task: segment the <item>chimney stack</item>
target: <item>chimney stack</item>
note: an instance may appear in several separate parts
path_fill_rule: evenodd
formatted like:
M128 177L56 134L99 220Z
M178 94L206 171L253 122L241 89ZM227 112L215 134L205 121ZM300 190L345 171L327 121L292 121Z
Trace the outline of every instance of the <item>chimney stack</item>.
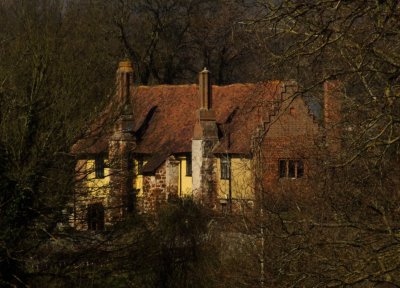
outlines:
M209 80L209 76L210 72L205 67L199 74L199 87L200 105L201 105L200 109L204 109L208 110L212 109L212 96L211 81Z
M134 81L133 72L133 68L132 64L130 60L127 59L120 62L117 71L116 79L117 95L119 100L121 101L125 101L129 98L130 92L130 88Z
M133 108L131 102L132 87L134 82L133 68L132 64L130 60L124 60L119 62L118 68L116 74L116 99L115 103L117 106L116 110L118 114L113 136L113 138L123 140L131 140L133 133Z
M217 130L215 113L212 107L212 88L210 78L210 73L205 67L199 74L199 101L200 106L196 113L196 122L194 132L194 139L218 139L218 134Z
M107 201L108 205L106 213L106 218L108 222L117 222L122 220L126 213L133 210L134 194L132 186L134 177L133 172L130 168L133 160L131 155L136 146L136 141L134 133L133 120L133 109L131 103L131 88L134 81L132 63L128 60L124 60L119 63L116 75L116 90L117 97L116 101L117 107L116 111L117 115L113 133L109 138L108 149L108 160L110 168L110 189Z
M214 165L214 157L212 150L215 145L218 141L218 129L217 129L215 113L212 107L212 88L210 78L210 73L205 67L204 70L199 73L199 102L200 106L196 112L196 120L192 142L192 186L194 199L204 204L213 206L216 200L216 195L214 187L213 173Z

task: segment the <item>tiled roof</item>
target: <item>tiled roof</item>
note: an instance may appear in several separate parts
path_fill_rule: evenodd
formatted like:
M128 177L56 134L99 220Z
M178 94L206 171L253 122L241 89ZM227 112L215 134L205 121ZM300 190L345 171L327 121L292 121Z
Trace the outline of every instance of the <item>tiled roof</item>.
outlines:
M219 143L214 149L214 153L247 154L251 152L251 145L252 139L256 132L257 128L264 124L269 122L271 117L276 111L280 107L282 94L284 91L283 83L278 81L270 82L248 86L246 90L239 92L243 93L243 100L236 104L236 109L231 109L229 117L223 122L219 126L223 136Z
M158 154L163 151L171 153L186 153L191 151L193 132L196 119L195 113L199 106L198 91L198 85L162 85L158 86L141 86L134 88L131 97L134 119L134 129L137 133L137 146L134 153ZM212 86L213 102L212 106L216 115L216 119L222 135L220 144L215 148L215 152L222 153L250 153L251 138L258 124L268 121L268 113L271 113L271 107L280 99L283 88L283 82L272 81L260 84L236 84L225 86ZM80 140L72 149L74 153L97 153L107 151L107 131L104 136L94 133L101 130L97 128L85 139ZM103 126L107 121L103 120L113 113L107 112L98 120ZM99 128L99 123L91 126Z

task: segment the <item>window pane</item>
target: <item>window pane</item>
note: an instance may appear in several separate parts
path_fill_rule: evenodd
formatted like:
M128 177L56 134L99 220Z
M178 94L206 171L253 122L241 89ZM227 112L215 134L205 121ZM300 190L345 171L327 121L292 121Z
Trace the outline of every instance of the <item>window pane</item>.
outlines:
M286 160L279 160L279 177L281 178L286 177Z
M297 163L297 177L299 178L304 176L304 167L303 162L302 160L298 160Z
M289 160L289 166L288 177L290 178L294 178L295 176L295 162L297 162L293 160Z
M104 178L104 158L100 156L97 156L95 160L95 177L98 178Z
M186 176L192 176L192 160L191 155L188 155L186 158Z
M230 175L229 166L229 160L225 158L221 158L221 179L229 179Z

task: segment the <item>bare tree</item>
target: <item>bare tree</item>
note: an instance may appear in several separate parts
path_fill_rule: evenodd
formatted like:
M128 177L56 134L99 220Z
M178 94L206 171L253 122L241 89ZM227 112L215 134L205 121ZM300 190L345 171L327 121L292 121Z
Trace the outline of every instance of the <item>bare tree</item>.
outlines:
M58 222L64 222L66 204L70 199L74 185L73 176L74 159L69 154L70 147L82 132L86 121L92 118L96 112L94 108L102 109L103 102L98 93L105 96L113 83L99 78L102 73L108 74L110 61L92 54L95 49L99 54L102 46L92 47L96 43L84 38L81 31L73 28L85 19L79 16L70 1L44 1L3 1L0 5L1 22L0 35L1 42L0 57L1 61L0 74L0 139L2 166L0 206L0 246L1 286L26 286L34 275L35 270L29 269L29 263L38 256L37 247L48 241L56 230Z
M122 49L134 64L138 77L137 81L144 84L152 84L163 83L167 84L192 82L200 69L206 66L215 71L215 79L218 84L230 83L235 81L242 80L246 82L253 81L256 60L252 34L246 33L240 23L249 13L244 5L238 1L220 1L198 0L185 1L176 0L172 1L119 1L110 5L109 2L104 2L104 9L110 9L108 21L112 20L110 24L118 38Z
M396 256L399 250L398 232L400 227L397 208L399 189L399 101L398 83L399 79L399 5L397 1L317 1L258 1L265 10L262 16L251 22L267 55L266 67L282 77L295 78L302 85L298 95L309 95L322 102L320 87L327 81L334 80L341 85L340 92L335 97L340 104L340 121L333 126L325 125L324 129L327 136L335 135L339 150L334 150L329 142L316 143L313 150L312 188L305 191L288 190L277 198L268 198L264 206L265 217L256 219L266 227L266 274L269 278L266 284L276 287L374 287L379 284L396 285L399 281L399 262Z

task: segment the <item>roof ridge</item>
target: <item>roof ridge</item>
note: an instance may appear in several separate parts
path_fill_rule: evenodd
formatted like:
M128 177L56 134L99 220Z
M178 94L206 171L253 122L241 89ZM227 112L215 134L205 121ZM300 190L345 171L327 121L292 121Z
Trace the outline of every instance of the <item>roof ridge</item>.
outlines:
M219 88L240 87L238 86L245 87L255 87L259 85L264 85L269 84L276 85L280 83L289 84L292 80L283 81L281 80L269 80L267 81L263 81L252 83L233 83L222 85L213 84L212 87ZM176 87L195 87L200 86L196 83L188 83L186 84L166 84L146 85L142 85L134 86L134 90L136 88L148 89L155 88Z

